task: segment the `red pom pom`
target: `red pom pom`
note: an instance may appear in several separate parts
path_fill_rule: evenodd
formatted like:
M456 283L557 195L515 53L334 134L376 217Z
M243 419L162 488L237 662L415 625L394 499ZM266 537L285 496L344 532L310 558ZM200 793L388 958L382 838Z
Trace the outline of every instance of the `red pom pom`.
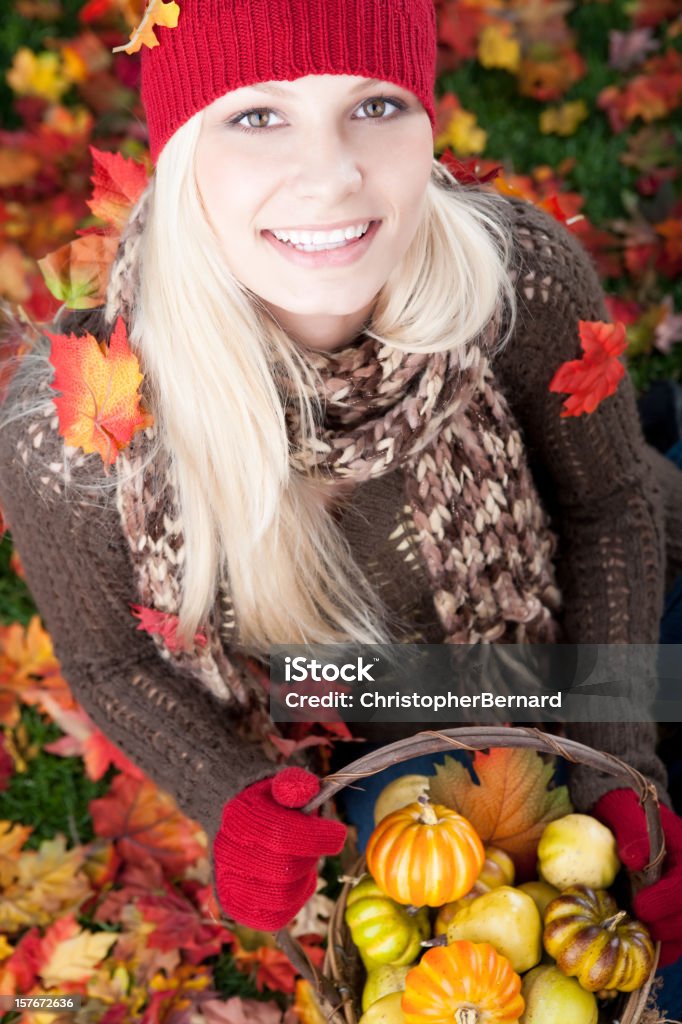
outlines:
M297 767L290 767L277 774L272 781L272 795L275 801L281 805L292 808L301 808L319 792L320 782L317 776L303 768Z

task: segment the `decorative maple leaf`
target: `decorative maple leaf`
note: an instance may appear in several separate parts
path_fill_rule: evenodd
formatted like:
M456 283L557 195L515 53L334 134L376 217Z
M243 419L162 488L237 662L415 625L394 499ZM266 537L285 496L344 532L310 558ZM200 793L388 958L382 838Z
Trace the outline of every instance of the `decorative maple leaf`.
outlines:
M181 638L177 634L179 623L179 617L173 614L160 611L136 604L131 604L132 614L140 620L137 629L162 637L166 645L171 651L186 650ZM194 643L203 647L208 642L204 633L198 631L194 637Z
M555 373L549 385L549 391L569 393L570 397L565 401L561 417L575 416L592 413L603 400L614 393L626 372L624 365L617 359L627 348L624 323L618 321L612 324L601 321L594 322L579 320L579 331L584 354L581 359L565 362Z
M513 859L520 879L532 877L536 868L537 848L541 834L549 822L572 811L566 786L547 789L553 773L552 765L544 762L537 752L512 748L492 748L489 753L478 751L472 763L480 785L474 783L467 768L453 758L447 757L444 764L436 766L436 773L430 782L430 796L433 801L452 808L468 819L484 842L504 849Z
M138 388L143 378L137 358L129 348L125 324L119 316L108 347L89 334L81 337L57 335L46 332L52 343L50 360L56 372L52 387L63 394L55 400L59 423L59 433L70 446L82 448L85 453L99 452L106 467L114 463L119 453L130 441L135 433L153 424L153 416L141 408Z
M93 161L93 172L91 179L93 186L93 193L87 204L94 215L102 219L118 233L123 228L133 207L148 184L149 177L146 168L141 164L131 159L124 158L121 154L102 151L89 146Z
M112 52L125 52L132 55L140 50L143 45L152 48L158 46L159 42L153 30L156 25L168 28L173 28L177 26L180 10L178 4L173 0L167 3L162 0L150 0L141 21L131 33L128 43L114 48Z

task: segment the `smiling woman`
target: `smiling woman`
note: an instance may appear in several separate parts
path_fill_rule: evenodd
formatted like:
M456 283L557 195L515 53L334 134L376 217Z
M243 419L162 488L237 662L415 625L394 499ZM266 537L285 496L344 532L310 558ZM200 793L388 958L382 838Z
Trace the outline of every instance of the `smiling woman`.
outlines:
M2 412L0 495L29 582L75 695L103 731L209 832L218 897L226 913L255 928L285 925L315 889L317 857L341 850L345 826L298 810L318 789L318 778L301 768L275 772L285 737L269 716L263 673L273 643L612 643L623 651L625 722L566 726L574 737L618 754L648 776L666 801L665 774L655 752L655 729L641 709L648 695L626 681L631 644L656 644L664 594L666 509L682 508L682 476L645 449L629 379L588 415L566 418L550 383L560 366L580 357L579 321L595 322L610 337L602 291L588 256L564 226L526 203L462 184L433 157L436 33L433 0L182 0L177 28L157 28L159 45L143 52L142 87L155 173L126 224L102 310L58 318L52 332L92 332L103 343L126 332L143 374L142 395L153 420L119 452L113 474L64 443L53 397L48 334L24 358ZM614 785L609 777L576 769L570 779L575 807L587 810ZM166 625L152 639L137 630L131 603ZM385 741L390 727L379 725L372 738ZM679 884L671 861L668 884Z
M388 277L406 253L423 218L424 200L433 164L433 140L429 116L414 95L393 85L347 75L308 75L271 91L270 86L241 88L213 102L203 111L196 153L196 177L205 210L217 236L230 271L262 301L283 327L309 348L334 350L358 335ZM276 100L276 107L248 107L267 100Z

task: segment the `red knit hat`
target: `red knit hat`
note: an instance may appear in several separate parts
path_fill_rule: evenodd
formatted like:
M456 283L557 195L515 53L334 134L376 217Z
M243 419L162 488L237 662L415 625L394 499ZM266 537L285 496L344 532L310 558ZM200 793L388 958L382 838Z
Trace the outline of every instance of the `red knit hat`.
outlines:
M160 46L142 49L142 99L147 118L152 159L156 162L166 142L183 123L223 94L241 87L267 81L292 80L312 74L343 74L382 79L404 87L418 98L428 113L435 133L434 89L436 62L436 20L433 0L180 0L180 13L177 28L155 27Z

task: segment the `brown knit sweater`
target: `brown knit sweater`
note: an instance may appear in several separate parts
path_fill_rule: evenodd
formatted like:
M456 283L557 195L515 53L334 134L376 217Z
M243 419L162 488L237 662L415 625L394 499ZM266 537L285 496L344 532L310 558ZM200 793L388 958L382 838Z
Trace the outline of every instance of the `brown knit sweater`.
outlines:
M492 366L521 429L534 479L560 541L555 564L564 602L562 625L566 641L574 643L656 644L666 583L682 570L682 472L643 443L633 388L627 376L591 416L560 419L563 397L549 392L548 385L559 364L580 357L577 320L608 320L599 282L586 252L564 226L527 203L511 201L516 242L519 317L514 336ZM37 422L19 418L5 425L0 435L0 498L32 592L74 694L104 733L214 837L224 802L244 786L277 770L256 745L244 742L225 708L193 678L162 660L149 636L138 631L129 604L137 601L129 554L113 498L98 507L74 490L66 501L56 476L65 463L53 413ZM339 512L339 523L357 559L393 611L413 630L430 642L440 641L426 573L418 558L405 558L413 546L404 516L400 470L359 486ZM665 788L665 770L655 755L655 726L647 724L590 724L570 726L572 737L621 756ZM608 777L575 769L570 780L574 804L583 810L614 784ZM86 483L93 456L69 462L73 481ZM92 317L74 316L58 330L93 329ZM13 383L13 394L25 387L20 369Z

